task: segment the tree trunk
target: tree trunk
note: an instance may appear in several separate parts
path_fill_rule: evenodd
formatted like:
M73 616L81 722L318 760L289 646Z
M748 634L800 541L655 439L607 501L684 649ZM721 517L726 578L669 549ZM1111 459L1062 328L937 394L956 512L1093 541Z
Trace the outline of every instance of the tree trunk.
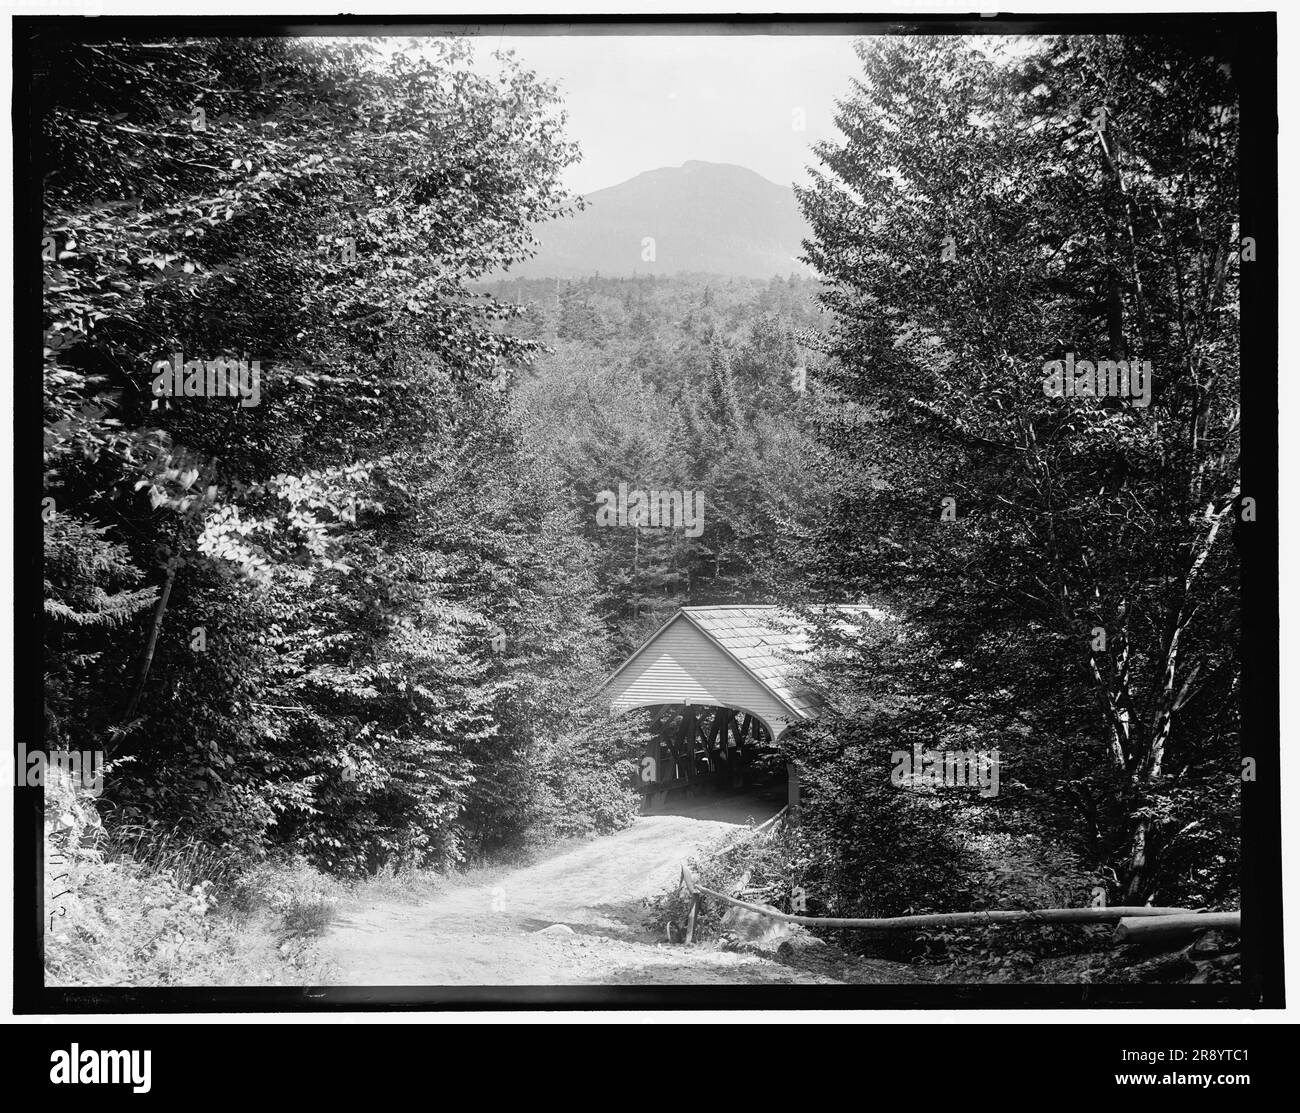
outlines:
M128 724L136 715L150 670L161 628L176 574L177 562L174 557L168 562L167 573L155 609L146 646L132 694L121 721L122 726Z
M1208 524L1207 531L1191 562L1184 580L1182 597L1170 621L1162 656L1155 710L1150 727L1149 742L1134 768L1134 785L1143 792L1160 779L1166 754L1172 735L1173 715L1187 699L1190 687L1199 666L1193 666L1184 682L1179 686L1178 662L1182 633L1190 619L1189 604L1198 576L1214 545L1223 522L1234 504L1238 491L1235 487L1217 514L1212 503L1207 506L1204 517ZM1151 841L1154 833L1152 821L1145 817L1138 821L1131 840L1126 892L1128 899L1136 901L1148 897L1155 856Z

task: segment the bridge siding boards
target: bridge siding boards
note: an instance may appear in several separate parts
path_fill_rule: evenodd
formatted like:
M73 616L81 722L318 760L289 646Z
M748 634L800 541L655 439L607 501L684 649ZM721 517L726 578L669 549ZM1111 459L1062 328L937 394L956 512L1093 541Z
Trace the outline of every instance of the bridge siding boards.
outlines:
M793 722L804 717L780 700L769 685L756 678L679 610L605 685L614 711L664 704L711 704L741 709L757 716L775 739Z
M819 702L801 681L801 658L810 649L809 628L804 620L773 605L687 606L676 611L603 685L617 711L658 704L709 703L735 707L756 713L775 739L794 722L817 715ZM864 622L885 619L885 613L864 605L835 605L810 608L824 614L832 611L841 627L852 631Z

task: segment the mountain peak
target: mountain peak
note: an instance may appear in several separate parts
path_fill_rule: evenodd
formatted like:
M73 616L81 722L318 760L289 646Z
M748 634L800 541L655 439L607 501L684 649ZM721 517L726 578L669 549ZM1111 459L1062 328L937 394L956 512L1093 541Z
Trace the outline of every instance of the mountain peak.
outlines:
M721 163L699 160L687 160L677 169L684 170L697 170L734 172L749 176L762 177L754 171L736 164Z
M687 160L677 167L667 166L640 172L628 181L606 189L617 189L643 178L650 177L678 177L699 176L723 179L730 178L759 182L775 188L781 188L753 170L736 164L711 162L702 160ZM601 193L607 191L603 189L594 192Z
M690 159L679 166L647 170L626 181L588 194L584 211L536 229L541 246L538 256L513 268L508 277L580 277L598 273L609 276L695 272L752 278L785 277L802 269L797 259L808 230L791 189L770 181L744 166Z

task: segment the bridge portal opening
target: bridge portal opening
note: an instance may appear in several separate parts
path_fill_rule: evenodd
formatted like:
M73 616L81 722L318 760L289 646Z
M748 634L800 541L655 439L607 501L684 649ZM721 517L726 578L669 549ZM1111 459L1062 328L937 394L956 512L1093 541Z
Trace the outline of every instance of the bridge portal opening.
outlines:
M650 736L637 761L636 788L642 797L642 814L670 811L689 805L700 797L733 793L785 801L788 795L788 772L774 745L771 731L758 715L743 709L718 705L679 704L650 707Z

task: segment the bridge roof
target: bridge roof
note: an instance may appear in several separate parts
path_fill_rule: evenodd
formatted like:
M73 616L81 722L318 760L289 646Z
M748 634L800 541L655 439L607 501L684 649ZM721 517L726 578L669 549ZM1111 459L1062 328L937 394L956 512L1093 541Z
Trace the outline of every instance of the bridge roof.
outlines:
M802 617L775 605L684 606L672 614L601 686L610 689L616 706L627 707L666 703L712 703L742 707L759 715L777 737L788 723L815 716L820 702L802 679L811 645L811 625ZM812 607L816 611L834 610L850 623L858 617L883 618L884 613L865 606Z

